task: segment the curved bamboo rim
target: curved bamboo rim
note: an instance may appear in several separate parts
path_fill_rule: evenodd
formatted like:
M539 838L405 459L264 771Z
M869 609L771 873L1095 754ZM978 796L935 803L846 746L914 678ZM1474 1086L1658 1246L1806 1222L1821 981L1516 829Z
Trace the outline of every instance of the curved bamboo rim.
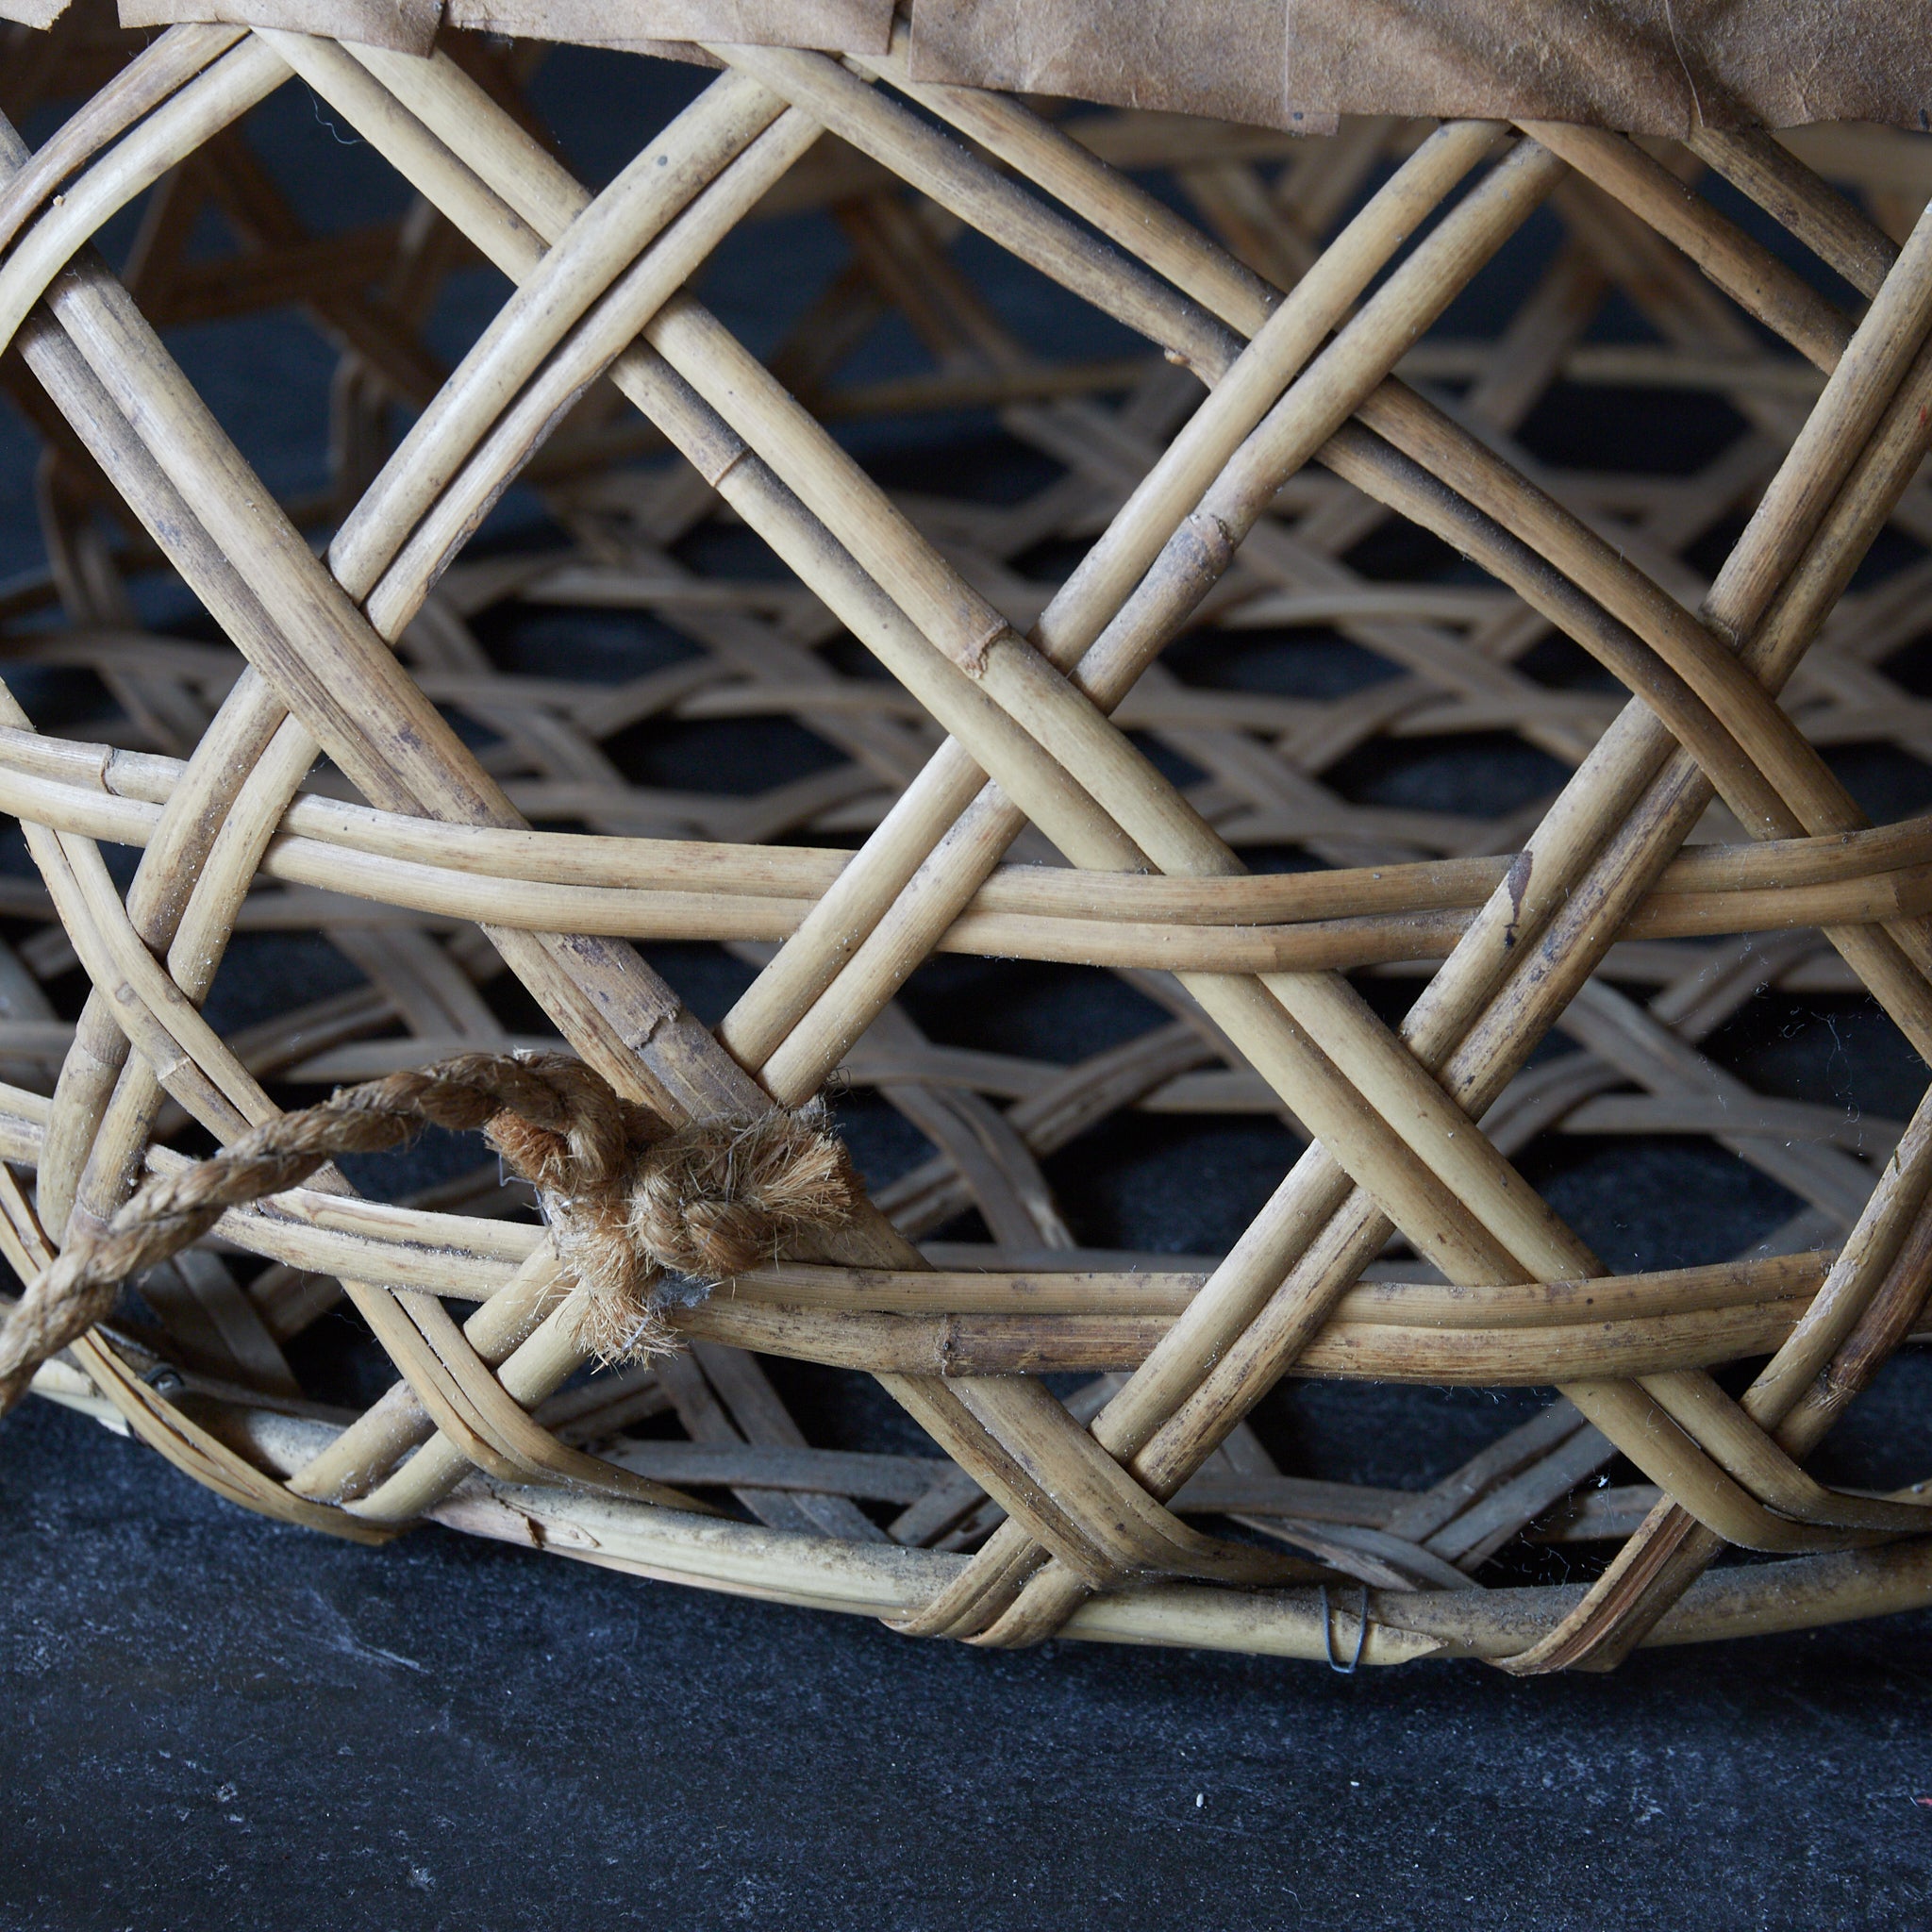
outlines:
M782 940L792 936L850 860L837 851L443 825L308 793L291 803L261 859L263 876L448 919L637 939ZM1191 879L1018 865L996 869L938 942L945 952L1128 968L1267 973L1446 958L1518 860L1505 857ZM1746 845L1696 848L1671 862L1624 928L1631 939L1668 939L1889 923L1932 911L1932 816L1888 825ZM105 841L145 848L180 778L179 761L0 727L0 811Z

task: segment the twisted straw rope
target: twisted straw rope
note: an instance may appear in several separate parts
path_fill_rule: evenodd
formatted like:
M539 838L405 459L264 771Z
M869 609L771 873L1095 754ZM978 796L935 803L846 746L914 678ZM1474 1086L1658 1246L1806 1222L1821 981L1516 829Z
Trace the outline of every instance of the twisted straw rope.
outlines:
M37 1367L112 1312L123 1281L165 1260L208 1232L225 1212L297 1186L336 1157L395 1149L427 1124L458 1131L479 1129L510 1169L536 1187L561 1266L588 1290L578 1325L582 1341L606 1359L645 1359L677 1345L650 1289L659 1270L713 1284L773 1257L786 1236L842 1224L858 1199L857 1176L819 1102L754 1118L708 1120L675 1130L646 1108L622 1099L597 1073L566 1055L509 1056L475 1053L337 1091L327 1102L263 1123L209 1158L142 1187L99 1232L82 1235L34 1280L0 1327L0 1414L20 1398Z

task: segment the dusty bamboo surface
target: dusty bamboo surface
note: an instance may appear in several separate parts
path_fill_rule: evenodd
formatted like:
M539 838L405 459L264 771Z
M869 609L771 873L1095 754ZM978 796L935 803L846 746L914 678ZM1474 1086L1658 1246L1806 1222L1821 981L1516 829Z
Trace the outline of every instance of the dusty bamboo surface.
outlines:
M55 738L0 700L0 808L22 824L40 879L0 878L18 941L0 951L0 1245L23 1274L116 1205L192 1123L225 1140L299 1090L557 1037L675 1119L806 1098L834 1076L889 1101L933 1148L846 1232L675 1311L689 1348L658 1367L583 1378L568 1283L492 1173L413 1204L363 1200L336 1174L250 1210L142 1287L153 1320L93 1334L36 1386L118 1424L245 1507L374 1541L425 1517L597 1562L999 1645L1065 1635L1391 1660L1452 1652L1526 1671L1613 1663L1632 1646L1820 1623L1932 1600L1926 1502L1825 1488L1802 1464L1840 1411L1921 1326L1932 1256L1932 1112L1888 1123L1755 1091L1703 1047L1760 991L1870 994L1922 1057L1932 1051L1932 818L1870 825L1820 752L1874 742L1932 758L1932 715L1885 667L1922 629L1927 562L1847 589L1881 532L1932 543L1923 458L1932 398L1932 142L1858 127L1643 143L1584 127L1354 121L1322 141L914 85L889 57L719 46L724 72L595 197L534 136L517 90L536 56L464 42L426 59L275 31L177 26L134 57L83 8L8 49L6 110L88 97L36 155L10 137L0 181L0 319L9 391L40 426L47 572L0 590L0 669L92 679L99 728ZM1121 1111L1276 1119L1307 1147L1241 1241L1200 1264L1077 1248L1041 1163ZM1803 1205L1752 1255L1657 1274L1610 1274L1514 1165L1541 1135L1709 1137ZM1557 1390L1551 1406L1425 1489L1368 1489L1277 1468L1243 1417L1284 1375ZM154 331L295 301L339 347L328 489L277 507L208 414ZM1166 1020L1073 1065L933 1042L896 996L934 954L1054 962L1123 975ZM1720 396L1744 426L1704 468L1675 476L1540 464L1517 433L1558 383ZM235 133L242 115L292 78L404 176L420 199L391 226L310 235ZM882 490L825 425L986 408L1055 478L1008 506ZM690 286L736 229L803 210L830 211L850 258L774 354L755 358ZM1566 782L1507 818L1354 801L1335 774L1363 746L1507 734L1560 763ZM836 755L812 775L746 796L634 783L614 749L638 725L793 719ZM670 668L602 684L503 670L475 635L495 612L548 607L646 615L694 647ZM1339 698L1272 696L1189 680L1162 658L1176 637L1333 632L1389 672ZM363 983L224 1038L200 1011L234 932L321 932ZM1117 321L1146 348L1089 361L1040 355L997 315L951 250L970 228ZM808 1443L758 1357L874 1373L941 1453L860 1454ZM346 1296L397 1369L395 1386L360 1416L305 1395L284 1349ZM1498 341L1445 334L1443 312L1532 218L1563 238ZM662 941L728 943L758 971L713 1034L645 963ZM513 291L455 370L423 343L449 272L482 258ZM1605 1552L1592 1586L1483 1589L1477 1573L1522 1537ZM464 548L512 478L538 490L568 547L507 558ZM1474 561L1456 583L1377 581L1350 558L1404 520ZM151 634L128 587L163 569L194 592L226 644ZM786 578L692 568L679 541L727 518L765 541ZM886 316L908 324L930 367L883 381L841 373ZM1839 278L1840 305L1722 210L1740 192ZM108 218L143 195L141 238L120 280L87 247ZM487 995L516 977L556 1031L513 1035ZM1529 661L1555 633L1608 680L1550 682ZM1635 305L1654 342L1586 340L1611 298ZM1422 987L1399 1025L1360 996L1365 974ZM736 1513L701 1518L638 1499L651 1483L697 1491ZM242 250L214 270L189 244L213 208ZM971 1208L989 1241L914 1245ZM49 993L78 966L92 989L75 1020ZM1287 846L1318 869L1250 872L1249 857ZM1643 1481L1591 1487L1620 1452ZM1782 1560L1711 1567L1729 1544Z

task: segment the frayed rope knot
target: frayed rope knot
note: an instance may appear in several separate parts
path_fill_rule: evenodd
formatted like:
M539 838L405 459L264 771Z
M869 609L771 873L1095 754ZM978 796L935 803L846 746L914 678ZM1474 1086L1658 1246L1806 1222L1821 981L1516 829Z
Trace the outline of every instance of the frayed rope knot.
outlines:
M458 1131L480 1129L509 1168L536 1188L561 1267L583 1286L578 1336L606 1361L647 1359L677 1346L658 1283L667 1271L709 1286L775 1257L787 1240L848 1222L860 1194L856 1175L821 1102L748 1118L709 1120L675 1129L648 1108L624 1099L595 1072L565 1055L470 1055L338 1091L328 1102L263 1123L211 1158L143 1186L98 1233L82 1234L32 1284L0 1326L0 1414L23 1394L35 1368L112 1312L121 1283L191 1245L227 1211L295 1187L339 1155L392 1150L428 1124Z

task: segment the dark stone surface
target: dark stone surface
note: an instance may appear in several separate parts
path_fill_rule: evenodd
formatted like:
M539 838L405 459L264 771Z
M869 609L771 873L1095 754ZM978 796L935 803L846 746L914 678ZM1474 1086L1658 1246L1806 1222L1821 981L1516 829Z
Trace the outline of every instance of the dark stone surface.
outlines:
M0 1466L0 1563L5 1593L0 1772L12 1797L0 1868L0 1921L12 1932L177 1932L245 1924L505 1932L570 1926L893 1928L1149 1927L1578 1928L1905 1927L1927 1923L1932 1864L1932 1616L1706 1650L1644 1653L1617 1676L1516 1682L1477 1665L1423 1665L1345 1678L1306 1663L1057 1643L1021 1655L910 1642L871 1624L654 1585L430 1529L375 1553L247 1518L86 1421L35 1403L6 1425Z

